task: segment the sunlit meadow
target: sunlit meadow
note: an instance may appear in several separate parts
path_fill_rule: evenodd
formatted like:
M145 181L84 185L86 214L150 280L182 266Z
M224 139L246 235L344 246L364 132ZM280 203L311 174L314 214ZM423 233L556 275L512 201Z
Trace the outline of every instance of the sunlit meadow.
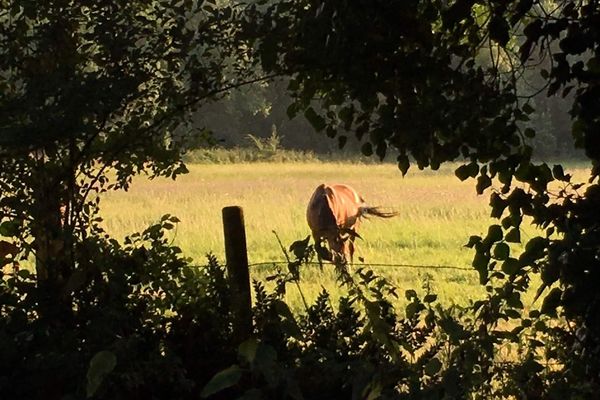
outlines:
M362 223L355 259L361 256L367 264L423 265L428 268L393 266L372 266L375 272L386 277L398 287L400 295L405 289L413 288L423 293L422 286L427 280L444 304L464 304L484 293L475 271L470 268L473 251L464 247L470 235L484 235L493 220L489 217L488 194L476 195L472 179L461 183L453 174L454 166L448 166L439 171L411 171L403 178L396 166L389 164L310 163L266 163L215 165L189 165L190 173L174 181L165 179L147 180L139 177L128 192L111 193L103 198L101 205L105 228L118 238L143 229L166 213L175 215L181 220L171 239L198 265L205 263L207 253L211 252L224 262L224 245L221 211L224 206L237 205L244 209L250 264L284 260L284 255L274 233L275 231L285 246L310 234L305 218L306 205L315 187L321 183L346 183L356 188L370 204L399 212L399 216L389 220L372 218ZM326 264L321 271L318 266L307 266L302 271L301 290L310 302L324 288L337 297L339 292L332 266ZM274 272L273 265L252 265L251 279L263 280ZM298 289L290 285L287 298L293 306L298 306L300 301ZM465 268L469 270L435 269L436 265ZM529 238L526 231L522 239Z

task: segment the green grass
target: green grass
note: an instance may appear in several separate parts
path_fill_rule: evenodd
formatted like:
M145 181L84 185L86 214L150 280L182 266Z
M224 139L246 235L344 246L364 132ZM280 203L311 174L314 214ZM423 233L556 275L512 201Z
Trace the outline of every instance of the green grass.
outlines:
M305 219L305 208L314 188L322 182L342 182L350 184L360 191L370 204L388 207L399 212L399 217L389 220L371 219L363 223L360 233L365 240L359 241L356 255L364 258L367 263L387 264L442 265L469 267L472 252L462 246L471 234L482 234L489 223L486 196L476 196L472 183L460 183L449 169L439 172L412 172L404 179L394 165L355 165L328 163L205 165L191 165L189 174L175 181L137 179L128 193L113 193L103 198L102 211L107 231L119 238L134 231L140 230L166 213L177 215L181 220L173 241L198 263L203 264L205 253L212 252L224 260L221 208L230 205L238 205L244 208L250 264L285 258L272 231L277 232L283 243L287 245L310 234ZM482 293L477 283L477 273L468 271L375 267L375 271L387 277L401 289L420 287L425 275L432 276L434 287L445 303L465 303L465 293L472 298ZM302 289L308 299L314 298L323 286L333 293L337 288L331 268L326 266L322 272L315 266L304 271ZM252 268L252 278L263 279L274 270L266 265ZM293 304L300 300L296 289L290 288L289 299Z
M174 181L136 179L129 192L111 193L102 200L101 207L107 231L118 238L143 229L166 213L175 214L181 221L172 239L198 264L204 263L206 253L211 252L224 261L224 250L221 211L224 206L237 205L244 209L250 263L283 260L283 255L273 231L277 233L286 246L310 234L305 218L306 205L315 187L322 182L348 184L356 188L371 205L382 206L399 212L399 216L389 220L369 219L362 224L360 233L364 240L359 240L355 259L362 256L368 264L445 265L470 268L473 251L463 246L471 234L484 235L490 223L496 223L489 216L488 195L477 196L473 181L460 182L453 174L454 166L448 166L439 171L412 171L404 178L393 164L375 165L313 162L309 163L269 163L208 165L189 165L190 173ZM442 303L465 305L469 300L482 296L484 292L473 269L468 271L393 267L372 267L376 272L386 277L400 289L399 293L408 288L420 289L424 279L429 278ZM323 287L337 297L338 289L332 266L326 265L322 271L316 266L302 270L302 291L308 300L314 299ZM274 270L269 266L253 266L250 277L263 280ZM288 300L295 308L301 304L297 288L289 286ZM524 232L524 241L531 234Z

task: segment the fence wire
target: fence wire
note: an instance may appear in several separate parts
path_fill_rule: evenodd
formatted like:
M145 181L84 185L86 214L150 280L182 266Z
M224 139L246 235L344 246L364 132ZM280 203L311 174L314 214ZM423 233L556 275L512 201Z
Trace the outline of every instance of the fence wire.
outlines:
M352 267L380 267L385 268L389 267L394 268L426 269L440 269L455 270L477 272L475 269L467 267L463 267L447 265L430 265L408 264L396 264L374 263L353 263L348 265ZM286 260L279 260L275 261L266 261L253 263L249 263L249 267L264 266L271 266L284 265L288 263ZM318 262L307 262L302 265L322 265ZM330 264L323 262L324 266Z

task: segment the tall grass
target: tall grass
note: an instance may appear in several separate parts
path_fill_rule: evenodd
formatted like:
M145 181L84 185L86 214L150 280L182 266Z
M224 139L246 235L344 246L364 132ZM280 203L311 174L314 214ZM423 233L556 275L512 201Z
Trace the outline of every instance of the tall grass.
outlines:
M221 208L237 204L244 209L250 264L280 260L284 258L273 231L288 245L310 234L305 219L305 208L314 188L322 182L343 182L355 187L370 204L399 212L399 217L387 220L369 219L362 224L355 259L362 256L366 263L380 264L439 265L470 268L473 250L463 247L471 234L484 235L488 226L496 221L489 218L488 195L476 195L473 181L460 182L453 174L454 166L447 166L439 171L412 171L404 178L393 164L357 165L345 163L304 162L300 163L274 163L189 165L190 173L175 181L136 179L129 192L108 194L100 205L106 229L117 237L142 229L165 213L177 215L181 220L172 240L198 263L203 264L206 253L213 252L219 259L224 260L224 250ZM463 304L484 294L474 270L467 271L446 269L380 266L372 268L395 283L399 289L420 288L424 280L429 281L443 303ZM315 266L302 270L302 289L306 297L314 298L323 287L334 293L338 291L333 268L326 264L322 270ZM263 279L273 273L273 265L252 266L251 278ZM300 295L290 287L289 302L300 305ZM524 241L534 234L532 229L523 233Z
M175 181L137 179L128 193L112 193L104 198L101 205L106 229L117 238L141 229L167 212L182 219L172 240L200 264L207 252L214 252L220 259L224 258L221 208L230 205L239 205L244 208L250 263L282 260L283 256L273 231L287 244L310 234L305 218L305 207L315 187L322 182L343 182L354 186L371 204L385 207L399 212L399 217L389 220L371 219L363 223L356 256L364 258L367 263L386 264L411 264L469 266L472 253L462 246L471 234L482 234L488 224L486 198L475 194L471 184L458 182L449 169L439 173L423 172L410 174L404 179L394 165L353 165L341 163L262 163L223 165L191 165L189 174ZM424 278L430 276L439 292L448 302L463 302L465 290L472 293L479 292L476 273L462 271L377 267L377 271L388 277L402 288L418 287ZM316 266L303 272L305 280L303 288L307 296L316 295L322 286L331 291L337 289L332 269L327 266L321 272ZM253 267L252 277L262 279L274 271L270 265Z

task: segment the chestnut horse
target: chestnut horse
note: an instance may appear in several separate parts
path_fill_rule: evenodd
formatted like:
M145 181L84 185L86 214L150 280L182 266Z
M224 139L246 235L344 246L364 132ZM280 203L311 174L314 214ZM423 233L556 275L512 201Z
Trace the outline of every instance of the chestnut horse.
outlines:
M315 241L318 256L329 261L337 261L339 257L343 257L344 262L352 262L355 249L354 239L359 236L357 232L361 219L370 216L388 218L396 216L396 212L383 212L377 207L368 206L363 198L350 186L342 184L329 185L321 184L315 190L309 202L307 209L307 221ZM322 247L322 241L327 241L329 248L329 253Z

